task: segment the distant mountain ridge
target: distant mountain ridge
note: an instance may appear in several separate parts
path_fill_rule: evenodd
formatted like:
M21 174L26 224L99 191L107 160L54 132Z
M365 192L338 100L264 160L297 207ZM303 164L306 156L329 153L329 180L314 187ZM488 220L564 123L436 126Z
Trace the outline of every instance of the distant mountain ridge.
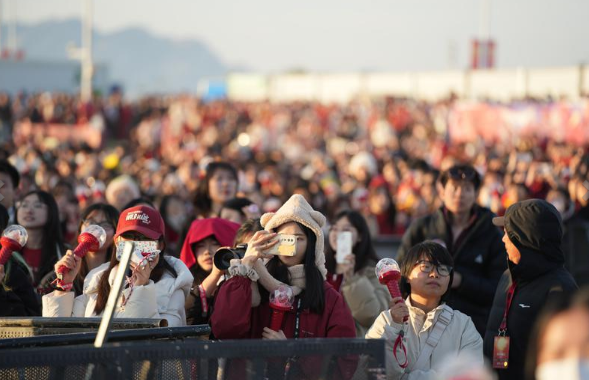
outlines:
M126 91L137 94L147 93L196 92L198 79L223 76L228 72L228 67L203 43L195 39L179 41L155 35L141 28L128 28L116 32L106 33L94 30L94 62L107 65L110 81L114 84L121 84ZM48 21L35 24L19 24L17 28L19 47L24 50L26 59L35 59L51 61L62 61L68 59L66 48L69 43L73 43L78 48L81 44L81 28L79 20ZM7 30L3 27L2 34L4 47L6 42Z

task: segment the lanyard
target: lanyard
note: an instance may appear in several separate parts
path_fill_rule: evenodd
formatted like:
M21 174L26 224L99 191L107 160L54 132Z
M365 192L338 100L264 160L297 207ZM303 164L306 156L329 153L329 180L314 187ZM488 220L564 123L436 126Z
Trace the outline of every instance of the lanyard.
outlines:
M408 359L405 344L404 346L403 340L404 334L404 330L401 330L398 335L395 341L393 349L393 352L395 359L401 368L404 369L408 366ZM397 348L401 348L404 354L405 360L402 364L397 355Z
M516 288L517 283L513 282L508 291L506 299L506 303L503 318L501 324L499 328L499 335L503 335L504 336L506 335L507 327L507 319L508 315L513 299Z

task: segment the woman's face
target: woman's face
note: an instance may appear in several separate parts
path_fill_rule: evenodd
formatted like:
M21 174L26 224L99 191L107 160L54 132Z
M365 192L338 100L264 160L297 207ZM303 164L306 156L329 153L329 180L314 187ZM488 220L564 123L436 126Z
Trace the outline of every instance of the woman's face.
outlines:
M197 262L197 263L204 271L208 272L212 271L213 267L213 255L221 246L217 240L211 236L210 236L194 244L193 249Z
M237 182L232 173L228 170L223 169L219 169L214 172L208 183L208 189L209 195L211 199L214 203L220 204L232 198L234 198L237 192Z
M293 257L278 255L279 259L288 267L300 264L304 262L308 242L305 234L301 227L295 222L289 222L279 226L276 230L277 234L295 235L297 239L296 242L296 253Z
M407 279L407 280L411 286L411 294L419 296L429 300L437 300L440 302L442 295L448 290L450 275L442 276L438 273L439 269L438 267L431 265L431 260L423 256L414 266ZM432 266L432 270L428 273L426 271L428 266Z
M17 211L17 218L20 224L27 229L40 229L46 225L48 218L48 206L40 200L37 194L30 194L21 201Z
M344 216L337 220L335 224L331 228L329 232L329 243L331 247L334 251L337 251L337 238L339 233L344 232L352 232L352 250L360 240L361 241L358 230L352 225L348 218Z
M158 250L163 250L164 246L163 242L149 238L139 232L135 231L127 231L117 237L116 242L123 241L158 241ZM155 257L156 258L152 261L154 268L159 261L161 253Z
M390 207L390 203L386 188L380 187L370 193L369 197L369 201L368 199L369 207L371 212L376 215L380 215L388 211Z
M98 225L104 229L106 233L106 241L104 245L99 251L106 251L113 243L113 237L115 232L115 228L107 218L103 212L99 210L94 210L88 214L86 218L82 221L81 232L86 228L91 225Z

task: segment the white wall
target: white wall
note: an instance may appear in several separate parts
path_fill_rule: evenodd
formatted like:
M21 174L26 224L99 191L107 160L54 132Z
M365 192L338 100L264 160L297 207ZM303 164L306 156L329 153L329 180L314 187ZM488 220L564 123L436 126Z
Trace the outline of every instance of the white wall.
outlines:
M563 95L573 100L578 99L580 87L589 94L589 67L581 69L577 66L569 67L529 69L521 68L515 69L447 71L435 72L348 74L292 74L265 76L254 74L230 75L228 79L228 91L230 99L245 101L267 99L277 102L304 101L315 101L344 103L358 97L404 96L428 100L435 100L447 97L452 92L466 99L492 99L502 101L529 96L543 97L547 95L558 97Z

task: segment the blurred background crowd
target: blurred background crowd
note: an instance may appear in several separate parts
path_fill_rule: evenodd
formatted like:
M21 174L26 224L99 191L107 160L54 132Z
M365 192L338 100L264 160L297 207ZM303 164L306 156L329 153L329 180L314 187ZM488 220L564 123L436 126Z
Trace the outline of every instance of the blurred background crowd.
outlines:
M0 155L10 161L22 175L19 192L23 194L37 188L53 193L58 203L63 231L69 243L76 237L80 210L93 203L106 201L120 209L129 201L140 196L160 205L168 198L173 198L164 213L172 230L181 235L182 229L196 217L207 217L195 202L195 195L205 179L205 168L212 161L227 161L237 169L238 181L221 181L210 196L220 203L237 195L250 199L264 212L276 210L291 194L301 193L330 220L341 210L350 208L361 212L367 220L373 236L402 235L412 220L428 214L441 206L436 181L440 172L458 163L470 163L482 174L483 181L477 202L500 216L513 203L530 198L546 199L555 205L566 221L575 217L589 218L587 204L589 157L584 146L539 136L513 137L510 144L498 144L481 139L463 143L451 138L448 123L449 114L456 100L453 96L435 103L402 98L360 100L341 105L301 102L279 104L266 102L246 103L223 100L204 102L193 96L146 97L132 102L125 100L119 88L113 88L108 95L83 103L75 96L57 93L0 95L0 119L4 138ZM100 145L95 145L38 134L11 137L15 124L68 124L73 136L92 130L101 133Z

